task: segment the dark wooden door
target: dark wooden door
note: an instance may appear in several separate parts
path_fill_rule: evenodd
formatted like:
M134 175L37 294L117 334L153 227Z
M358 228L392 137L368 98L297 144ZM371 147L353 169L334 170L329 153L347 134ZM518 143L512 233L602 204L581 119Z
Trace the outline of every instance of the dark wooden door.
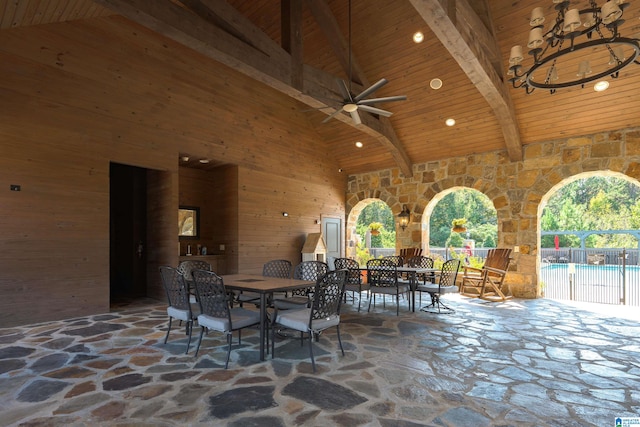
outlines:
M146 169L113 163L110 166L110 292L112 300L122 298L146 296L147 279L146 274L146 196L147 190Z

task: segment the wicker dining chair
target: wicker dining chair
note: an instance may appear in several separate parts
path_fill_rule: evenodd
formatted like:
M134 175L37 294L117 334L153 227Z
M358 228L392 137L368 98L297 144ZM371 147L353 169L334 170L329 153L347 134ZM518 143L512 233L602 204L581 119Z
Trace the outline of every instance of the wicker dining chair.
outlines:
M223 333L227 340L227 353L225 365L226 370L228 367L232 343L233 331L238 331L239 344L241 344L241 329L260 324L260 312L248 310L240 307L231 308L231 299L224 286L223 279L213 272L202 270L195 270L193 273L197 298L202 312L198 317L198 324L202 327L195 355L197 357L202 341L205 330L214 330Z
M371 298L375 306L375 294L388 295L392 295L396 297L396 301L397 315L399 315L399 298L401 294L408 294L410 288L409 284L401 283L398 280L397 265L390 259L383 258L379 259L372 259L367 262L367 276L370 287L369 292L369 311L371 307Z
M328 272L318 279L314 287L311 307L306 307L294 310L275 311L273 315L273 323L271 331L272 339L271 343L272 357L275 357L275 332L278 325L288 329L299 331L303 334L307 334L309 339L309 350L314 373L316 368L313 352L313 341L318 339L321 332L331 327L336 327L337 335L341 351L344 356L340 333L340 309L348 270L334 270Z
M189 290L183 275L175 268L168 266L161 266L159 269L164 289L167 297L168 303L166 311L169 318L167 331L164 342L166 345L172 326L172 319L178 319L182 325L182 322L186 322L186 333L188 337L185 355L189 350L192 333L193 324L199 311L196 305L190 302L190 295Z
M303 261L296 266L294 270L293 278L299 280L306 280L314 283L320 278L326 274L328 270L328 264L321 261ZM310 305L311 302L310 295L313 291L313 287L294 290L291 294L284 297L275 297L272 304L279 309L292 309L299 308Z
M362 292L368 292L370 287L368 283L362 283L362 275L357 261L350 258L335 258L334 265L336 270L343 269L347 269L348 271L345 288L345 302L347 292L351 292L355 302L355 294L358 293L358 312L361 308L361 299Z

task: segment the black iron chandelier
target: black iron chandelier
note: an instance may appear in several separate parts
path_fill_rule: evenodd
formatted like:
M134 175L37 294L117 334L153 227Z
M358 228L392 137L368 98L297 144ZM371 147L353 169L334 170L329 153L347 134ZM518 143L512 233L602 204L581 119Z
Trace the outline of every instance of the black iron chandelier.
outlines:
M622 37L619 32L619 27L624 23L622 19L623 11L629 5L623 0L610 0L599 7L595 0L589 0L589 6L584 9L570 8L570 0L552 0L557 11L557 16L551 29L545 32L543 23L545 22L543 7L536 7L532 12L530 22L531 28L527 45L534 64L525 72L521 63L524 59L522 46L513 46L510 53L508 75L512 76L509 80L515 88L523 87L529 94L536 88L549 90L553 94L558 89L579 86L584 88L585 84L595 81L594 89L598 91L606 89L609 85L605 77L617 78L621 70L632 63L640 64L636 59L640 53L639 39Z

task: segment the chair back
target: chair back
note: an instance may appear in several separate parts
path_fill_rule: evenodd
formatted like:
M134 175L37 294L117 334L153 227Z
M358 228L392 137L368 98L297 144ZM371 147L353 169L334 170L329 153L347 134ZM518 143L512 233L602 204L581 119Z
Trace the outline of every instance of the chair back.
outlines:
M400 251L400 256L401 256L406 260L407 260L413 257L420 256L422 255L422 249L420 248L401 248Z
M458 272L460 264L460 260L456 259L451 259L446 261L443 265L440 273L439 286L440 288L444 287L455 286Z
M267 277L286 278L290 278L291 276L292 264L289 260L280 259L276 260L272 260L267 262L263 265L263 270L262 275Z
M201 270L212 271L212 267L209 263L203 260L186 260L179 263L177 268L178 272L183 275L188 284L193 281L192 271L196 270Z
M357 261L353 259L349 258L335 258L334 265L336 270L344 269L348 270L347 276L346 283L351 284L356 284L356 285L361 283L361 275L359 265Z
M398 273L396 264L391 260L387 258L382 258L380 259L372 259L367 262L367 274L368 282L371 286L386 287L390 287L397 286Z
M344 291L347 275L347 269L340 269L327 272L317 280L314 290L314 295L311 308L309 327L311 327L313 320L322 319L327 319L340 315L340 308Z
M382 259L387 259L391 261L398 267L402 267L404 264L404 258L401 256L397 255L393 255L391 256L386 256Z
M484 266L506 271L508 268L511 259L510 257L512 249L508 248L495 248L488 251L485 261ZM498 275L495 273L489 272L486 274L493 275Z
M408 259L407 264L408 267L417 268L433 268L434 262L435 261L431 258L426 256L415 256Z
M175 268L168 266L160 266L160 272L162 281L168 301L168 305L180 310L188 310L191 315L191 306L189 302L189 292L183 275Z
M295 267L293 278L299 280L303 280L316 282L328 272L328 264L320 261L303 261ZM313 287L291 290L291 295L302 296L306 296L313 290Z
M213 272L202 270L194 270L193 274L198 302L201 310L201 314L213 317L220 318L230 319L230 315L229 298L224 286L222 278Z
M328 264L324 262L320 261L303 261L296 266L294 272L293 278L300 280L312 281L316 282L320 278L325 275L328 271Z

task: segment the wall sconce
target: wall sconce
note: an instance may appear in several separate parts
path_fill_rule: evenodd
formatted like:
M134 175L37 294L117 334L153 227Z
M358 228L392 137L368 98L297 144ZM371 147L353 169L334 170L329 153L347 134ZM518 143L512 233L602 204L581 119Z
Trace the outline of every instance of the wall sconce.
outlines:
M288 217L289 216L288 212L282 212L282 214L284 217Z
M410 219L410 212L407 206L403 204L403 210L398 215L399 226L401 227L403 231L405 230L409 223Z

